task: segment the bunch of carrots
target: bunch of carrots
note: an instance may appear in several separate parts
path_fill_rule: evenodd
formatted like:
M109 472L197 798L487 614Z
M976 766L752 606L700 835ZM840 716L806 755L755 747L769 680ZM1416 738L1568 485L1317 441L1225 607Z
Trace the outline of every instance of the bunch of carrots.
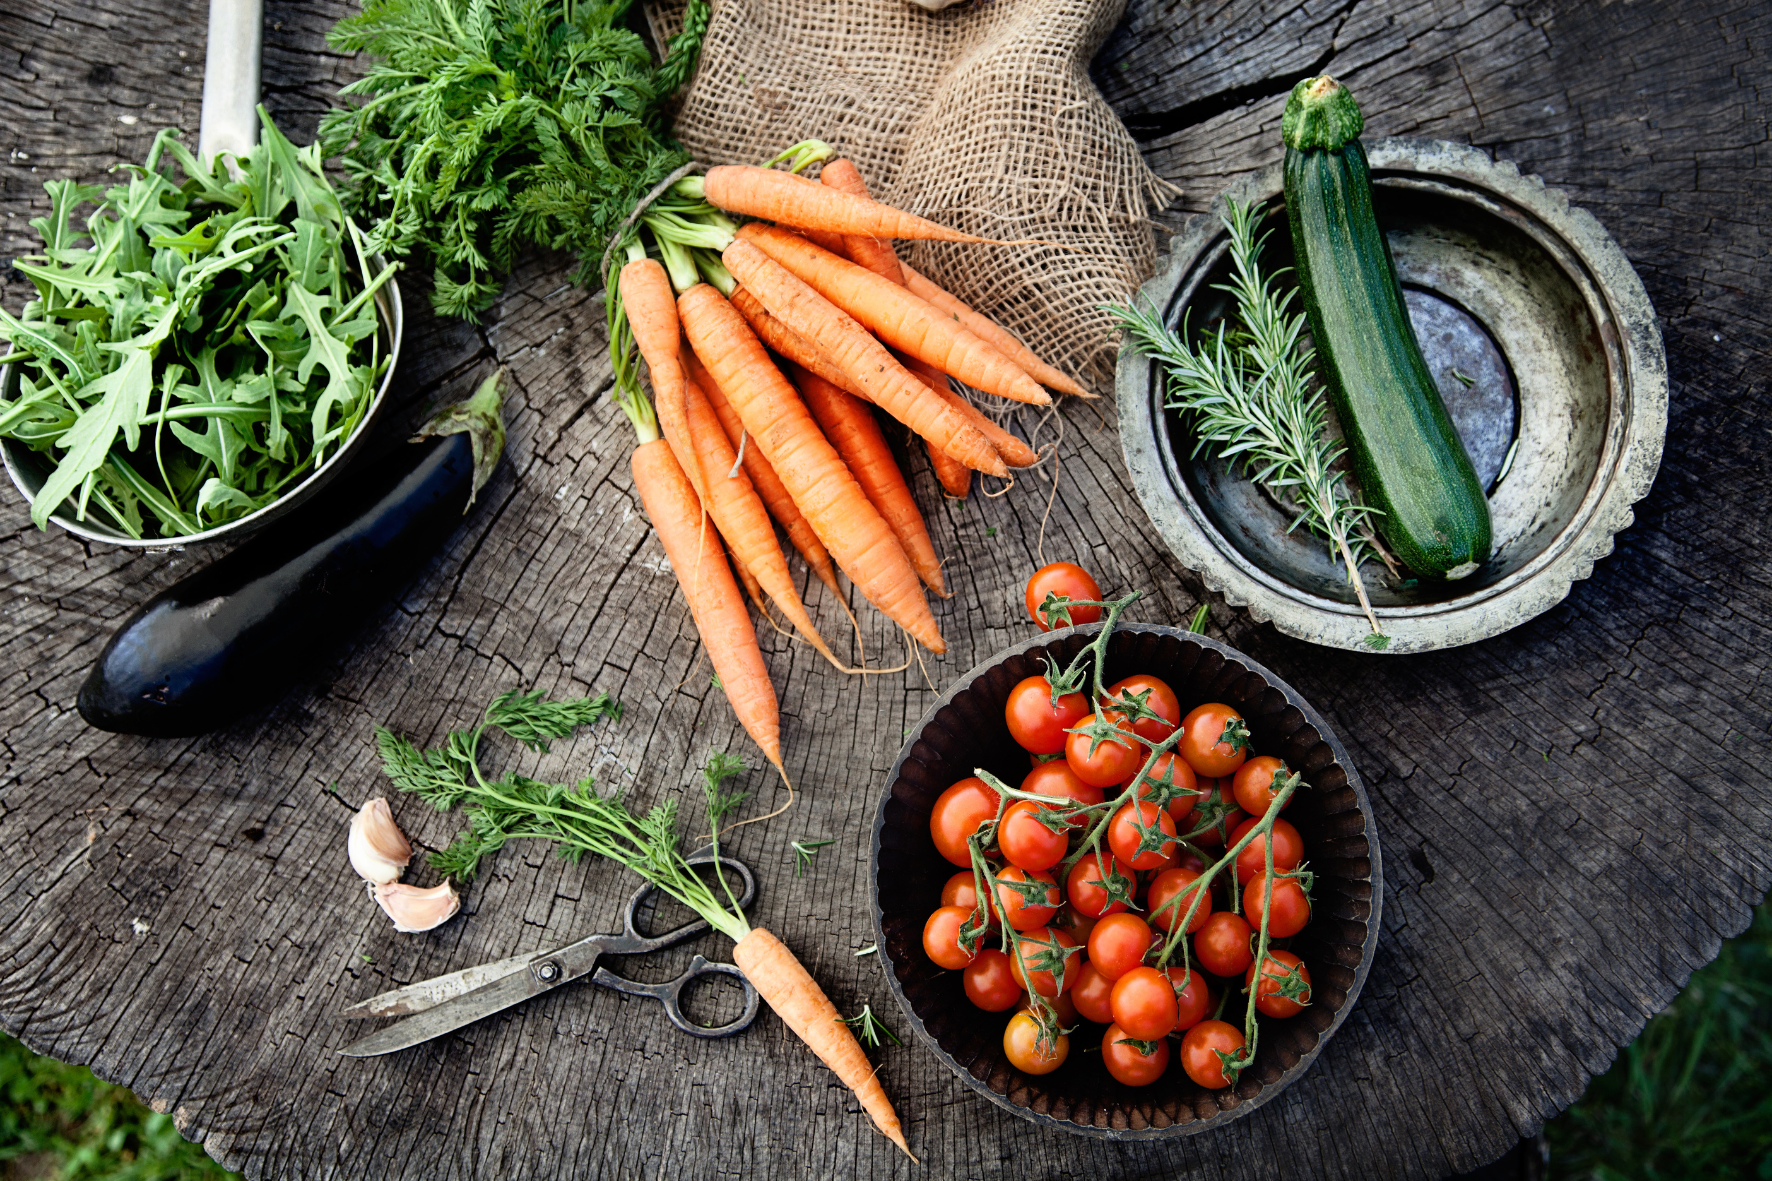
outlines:
M1040 456L950 388L948 378L1017 403L1051 405L1046 389L1090 397L1075 381L1039 359L1009 332L900 262L893 239L986 242L872 200L857 168L810 140L761 166L719 166L679 181L641 215L618 247L628 256L608 299L617 398L636 429L633 476L734 712L784 780L778 708L739 584L767 615L764 595L834 667L853 673L820 636L797 592L770 519L779 523L814 574L842 599L835 577L839 568L874 606L935 654L946 647L923 590L948 597L929 532L869 404L885 411L924 439L939 479L951 495L965 496L973 470L1003 477ZM635 347L649 369L656 409L640 389L632 358ZM799 172L824 161L817 182ZM758 220L740 225L728 213Z

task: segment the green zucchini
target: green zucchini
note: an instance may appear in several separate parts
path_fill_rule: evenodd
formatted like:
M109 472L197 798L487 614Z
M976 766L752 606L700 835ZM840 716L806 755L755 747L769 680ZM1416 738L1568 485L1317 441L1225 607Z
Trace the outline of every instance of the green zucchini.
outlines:
M1409 320L1389 246L1375 219L1367 158L1359 139L1364 119L1347 89L1327 75L1303 81L1293 90L1283 116L1284 190L1300 285L1321 373L1341 421L1355 475L1367 504L1383 513L1373 523L1396 556L1417 575L1458 579L1475 572L1491 551L1491 522L1483 487L1439 395Z

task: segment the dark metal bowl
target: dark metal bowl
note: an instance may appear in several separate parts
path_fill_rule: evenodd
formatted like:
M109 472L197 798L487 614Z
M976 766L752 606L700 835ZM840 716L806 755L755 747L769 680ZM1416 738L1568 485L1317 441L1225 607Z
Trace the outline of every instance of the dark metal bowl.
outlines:
M1455 646L1497 635L1552 607L1606 554L1655 479L1667 429L1667 376L1658 322L1639 278L1623 252L1594 218L1536 179L1471 147L1436 141L1380 139L1368 143L1377 216L1387 235L1423 354L1489 495L1494 552L1476 573L1458 581L1389 579L1376 562L1365 566L1366 583L1393 655ZM1189 426L1164 406L1160 370L1139 353L1122 349L1116 383L1122 446L1139 499L1171 550L1214 590L1290 635L1339 648L1359 648L1369 629L1341 566L1319 539L1289 528L1293 516L1221 461L1196 456ZM1266 203L1264 268L1270 274L1293 264L1278 164L1235 187L1176 236L1163 269L1139 293L1171 324L1198 331L1230 310L1228 236L1219 221L1227 197Z
M135 539L90 513L86 521L78 520L73 496L48 518L71 534L90 540L128 548L157 549L241 538L278 519L313 496L356 458L379 416L398 363L403 336L403 307L396 279L390 278L373 297L378 317L378 344L388 357L387 367L360 422L320 467L273 502L245 516L190 535ZM0 438L0 458L10 479L28 503L33 500L55 467L48 456L10 438ZM17 398L17 367L11 364L0 367L0 397L9 401ZM379 255L369 257L370 267L378 273L384 264Z
M1145 1088L1129 1088L1111 1079L1090 1043L1099 1044L1102 1028L1086 1022L1073 1034L1067 1063L1052 1074L1034 1078L1011 1068L1002 1050L1002 1031L1010 1014L985 1014L964 996L960 972L937 969L922 951L922 930L946 880L958 870L936 852L927 823L935 800L946 788L982 767L1016 784L1029 770L1028 756L1009 737L1003 711L1010 691L1021 679L1044 672L1043 656L1066 663L1093 640L1100 624L1033 637L969 671L925 714L890 772L874 826L872 853L875 934L891 988L917 1037L974 1090L1010 1112L1041 1125L1115 1140L1185 1136L1230 1122L1271 1099L1304 1073L1351 1010L1373 961L1379 934L1382 878L1379 846L1365 789L1342 744L1308 702L1266 669L1219 641L1172 627L1121 623L1108 643L1108 679L1143 671L1162 678L1176 691L1184 711L1211 700L1229 703L1247 718L1256 752L1280 756L1307 780L1284 815L1301 833L1315 879L1313 921L1288 946L1305 961L1313 977L1314 1004L1287 1021L1263 1017L1257 1058L1233 1088L1214 1092L1196 1086L1174 1061L1161 1079Z

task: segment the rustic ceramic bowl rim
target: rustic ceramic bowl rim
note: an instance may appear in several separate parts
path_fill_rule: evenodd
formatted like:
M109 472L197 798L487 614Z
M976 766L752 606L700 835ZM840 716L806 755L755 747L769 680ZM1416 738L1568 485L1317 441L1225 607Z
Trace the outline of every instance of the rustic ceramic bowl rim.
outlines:
M386 402L401 352L404 327L403 306L396 277L390 277L371 300L376 308L379 326L388 346L387 366L361 419L332 455L305 479L268 504L247 515L192 534L172 537L132 538L93 522L82 522L63 512L66 502L50 515L49 521L78 538L123 548L162 550L240 538L276 520L313 496L351 463L362 450ZM33 498L19 464L20 456L35 453L13 438L0 439L0 458L11 481L30 509ZM8 389L12 383L15 365L0 366L0 393ZM368 262L377 271L386 264L380 255L370 255Z
M876 809L870 848L870 900L875 938L888 986L918 1040L971 1089L1007 1111L1042 1126L1112 1140L1152 1140L1192 1135L1225 1125L1261 1107L1307 1073L1312 1064L1355 1007L1375 958L1382 923L1383 877L1380 844L1371 803L1359 773L1339 737L1318 712L1296 690L1263 665L1229 645L1205 635L1169 625L1121 622L1115 626L1116 633L1171 636L1216 652L1264 679L1269 687L1279 691L1330 748L1344 772L1364 820L1370 866L1371 899L1359 964L1343 1003L1309 1051L1257 1096L1208 1118L1176 1123L1164 1128L1119 1129L1074 1123L1018 1105L964 1068L937 1040L914 1010L892 966L879 884L881 841L893 788L910 753L937 714L994 668L1012 658L1077 633L1093 635L1100 631L1101 623L1042 633L1002 650L956 679L913 727L887 775Z
M1610 382L1623 385L1629 400L1615 453L1597 471L1575 520L1526 568L1477 593L1436 603L1376 609L1391 644L1381 654L1398 655L1459 646L1496 636L1547 611L1567 596L1574 582L1590 577L1595 561L1613 552L1615 535L1634 523L1633 505L1650 492L1664 450L1668 407L1666 357L1657 316L1641 281L1621 247L1591 213L1571 203L1567 195L1470 145L1427 139L1375 138L1365 141L1373 172L1405 171L1482 189L1538 219L1584 265L1622 334L1617 346L1624 373ZM1123 345L1117 362L1115 387L1122 451L1138 498L1171 551L1213 590L1284 633L1319 644L1364 652L1368 626L1357 605L1325 599L1280 580L1248 560L1177 488L1153 412L1150 359ZM1216 240L1226 201L1270 198L1282 192L1282 165L1274 164L1225 189L1207 212L1191 217L1136 298L1166 311L1178 287Z

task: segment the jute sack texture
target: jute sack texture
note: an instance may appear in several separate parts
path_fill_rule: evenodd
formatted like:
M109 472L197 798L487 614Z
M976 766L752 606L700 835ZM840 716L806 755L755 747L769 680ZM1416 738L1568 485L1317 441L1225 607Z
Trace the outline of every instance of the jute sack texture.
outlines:
M1111 387L1116 342L1112 323L1097 305L1127 299L1155 268L1154 211L1169 188L1147 169L1132 139L1087 76L1089 62L1120 16L1125 0L978 0L934 13L901 0L716 0L700 59L675 121L675 135L703 164L759 162L800 139L822 138L856 163L876 195L908 211L981 236L1004 240L1042 239L1059 245L987 246L900 242L900 255L929 277L1013 330L1041 356L1099 392ZM654 28L674 29L682 4L665 3L653 10Z

